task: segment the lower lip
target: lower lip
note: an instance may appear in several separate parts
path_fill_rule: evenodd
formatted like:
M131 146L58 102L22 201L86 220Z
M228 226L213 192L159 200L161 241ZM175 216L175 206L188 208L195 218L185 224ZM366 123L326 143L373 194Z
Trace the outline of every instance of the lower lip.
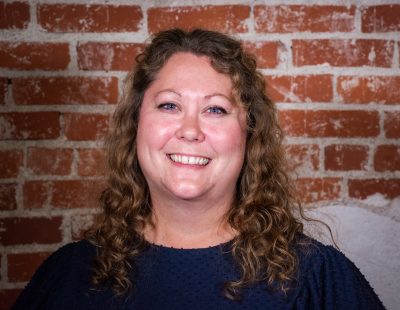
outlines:
M195 169L201 169L206 167L212 161L210 160L206 165L190 164L185 164L178 162L173 161L168 155L166 157L168 158L170 162L174 164L175 166L179 167Z

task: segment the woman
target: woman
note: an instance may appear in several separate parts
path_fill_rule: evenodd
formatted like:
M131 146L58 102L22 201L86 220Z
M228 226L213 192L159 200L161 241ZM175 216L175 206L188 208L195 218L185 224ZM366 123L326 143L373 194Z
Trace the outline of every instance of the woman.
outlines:
M302 235L302 211L293 194L292 185L286 172L282 147L282 133L277 121L275 107L266 94L262 75L257 72L255 59L245 52L239 42L219 33L201 30L187 32L178 29L159 33L137 59L134 71L127 79L125 95L115 113L114 126L108 140L109 183L101 198L103 210L88 235L88 240L65 246L50 257L38 271L15 305L14 309L30 308L113 309L380 309L384 307L358 269L339 252Z

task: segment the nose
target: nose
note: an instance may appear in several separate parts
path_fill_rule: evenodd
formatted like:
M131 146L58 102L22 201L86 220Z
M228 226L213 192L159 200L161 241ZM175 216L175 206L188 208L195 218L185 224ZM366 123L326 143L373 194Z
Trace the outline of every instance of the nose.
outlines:
M205 136L201 128L198 117L197 115L184 115L182 119L181 118L181 122L180 126L176 132L176 135L178 139L185 140L191 142L201 142L204 140Z

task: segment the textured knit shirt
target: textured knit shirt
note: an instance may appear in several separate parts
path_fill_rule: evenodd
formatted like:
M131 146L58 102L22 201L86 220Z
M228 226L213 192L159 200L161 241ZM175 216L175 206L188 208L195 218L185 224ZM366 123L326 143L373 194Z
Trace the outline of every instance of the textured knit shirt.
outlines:
M90 282L91 272L97 249L86 240L66 245L57 251L42 264L15 304L13 309L168 309L245 309L249 310L270 309L384 309L382 304L360 271L340 252L330 246L325 246L312 239L306 249L298 248L299 263L296 280L286 295L276 290L272 290L263 282L257 282L243 289L240 301L233 301L225 297L222 290L224 282L237 279L241 276L230 251L231 242L212 247L199 249L178 249L149 244L147 248L138 258L130 276L135 288L127 295L118 298L109 288L95 289Z

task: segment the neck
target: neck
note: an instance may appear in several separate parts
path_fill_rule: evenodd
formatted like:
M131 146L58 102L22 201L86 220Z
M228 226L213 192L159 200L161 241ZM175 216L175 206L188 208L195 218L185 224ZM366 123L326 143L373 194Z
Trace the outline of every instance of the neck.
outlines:
M202 248L212 246L229 241L236 235L226 220L226 215L232 203L233 202L210 205L203 202L183 201L165 202L165 199L162 203L156 199L152 199L152 223L147 225L144 232L145 239L153 243L161 245L179 248Z

